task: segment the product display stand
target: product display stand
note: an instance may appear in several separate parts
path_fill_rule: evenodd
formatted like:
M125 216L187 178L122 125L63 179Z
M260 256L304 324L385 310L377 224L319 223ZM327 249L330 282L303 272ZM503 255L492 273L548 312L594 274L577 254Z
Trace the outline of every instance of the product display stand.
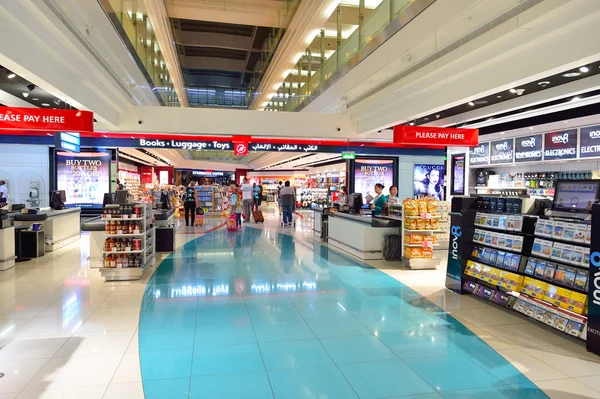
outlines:
M426 269L436 269L441 263L441 259L433 256L433 250L440 245L437 240L437 234L444 233L440 228L439 222L440 218L437 211L431 213L425 212L419 212L417 208L412 212L407 207L406 201L402 206L402 215L403 221L401 229L401 235L403 240L402 253L403 265L408 268L421 270ZM398 205L392 206L392 212L397 215L398 213L397 209ZM411 201L414 203L419 201Z
M552 213L540 217L522 214L524 201L518 198L481 197L476 198L453 198L453 207L446 287L461 294L467 292L504 307L512 309L570 335L586 339L587 310L591 229L590 224L575 215Z
M101 275L108 281L136 280L141 278L150 266L154 264L156 251L155 238L155 228L152 224L153 216L151 204L122 204L105 207L103 218L105 222L105 240L103 254L103 266L100 270Z

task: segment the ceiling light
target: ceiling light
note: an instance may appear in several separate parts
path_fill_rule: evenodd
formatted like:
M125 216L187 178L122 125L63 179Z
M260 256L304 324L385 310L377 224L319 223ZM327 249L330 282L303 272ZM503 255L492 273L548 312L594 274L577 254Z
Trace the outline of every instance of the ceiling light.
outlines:
M571 100L571 102L575 102L580 100L580 97L573 97Z
M47 103L43 103L40 105L45 106L46 106L46 107L51 105Z
M542 87L544 87L550 84L550 82L548 81L540 81L542 82L538 82L538 85Z
M509 92L514 94L518 92L517 91L515 88L512 88L508 91L511 91Z
M496 96L496 98L503 98L501 97L503 96L500 95Z
M413 122L410 122L409 125L412 126L416 123Z
M23 97L27 98L29 95L29 93L25 92L22 93Z
M468 103L469 106L474 106L475 104L475 103L471 101L471 102Z
M581 71L579 72L585 73L589 72L589 68L586 66L581 67L579 70Z
M7 75L8 79L12 79L17 76L15 75L17 74L12 73L11 73Z
M503 135L506 133L504 132L499 133L502 135Z
M562 75L563 77L570 78L579 76L582 74L579 72L570 72Z
M36 101L40 100L37 98L32 98L31 100ZM22 94L25 95L25 93Z
M528 129L532 130L535 128L531 127Z

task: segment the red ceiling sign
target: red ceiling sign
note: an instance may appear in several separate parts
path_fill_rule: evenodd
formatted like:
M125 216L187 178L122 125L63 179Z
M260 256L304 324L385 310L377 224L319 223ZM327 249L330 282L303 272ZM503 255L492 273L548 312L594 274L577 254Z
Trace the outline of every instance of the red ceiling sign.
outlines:
M245 136L232 136L232 140L234 148L234 155L237 156L248 156L249 146L249 138L251 137Z
M30 108L0 107L0 130L21 130L38 131L93 132L93 113L89 111Z
M432 145L447 146L465 146L469 147L478 145L478 129L450 128L431 127L421 126L394 126L393 143L414 146L428 146Z

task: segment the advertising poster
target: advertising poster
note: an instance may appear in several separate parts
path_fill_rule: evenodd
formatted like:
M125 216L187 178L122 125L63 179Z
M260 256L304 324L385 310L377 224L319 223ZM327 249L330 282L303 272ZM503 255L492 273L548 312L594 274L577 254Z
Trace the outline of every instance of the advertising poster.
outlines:
M389 195L389 187L393 185L394 179L394 160L363 159L355 159L355 193L362 193L364 203L368 202L364 199L369 195L376 198L376 194L374 190L374 185L378 183L385 185L383 192L385 195Z
M512 163L514 158L514 152L513 139L508 139L504 140L495 141L490 143L491 152L490 159L490 163L493 164Z
M542 135L533 135L535 136L516 138L515 141L515 161L518 162L542 161Z
M600 155L600 126L591 126L593 127L580 128L580 158L596 157Z
M415 164L414 169L414 196L429 196L433 197L439 201L444 201L445 186L444 182L445 178L445 165Z
M110 170L111 154L108 152L88 152L80 153L62 152L58 151L56 157L57 190L65 190L67 200L65 204L66 207L99 208L102 206L104 192L105 193L109 192L110 184Z
M559 132L546 133L544 139L545 143L544 148L544 160L567 159L576 158L577 154L577 129Z
M451 195L464 195L465 193L464 180L465 182L465 154L458 155L452 155L451 161L452 169L452 180Z
M487 143L480 143L478 146L469 148L469 161L471 166L480 165L485 165L489 164L490 159L489 142Z

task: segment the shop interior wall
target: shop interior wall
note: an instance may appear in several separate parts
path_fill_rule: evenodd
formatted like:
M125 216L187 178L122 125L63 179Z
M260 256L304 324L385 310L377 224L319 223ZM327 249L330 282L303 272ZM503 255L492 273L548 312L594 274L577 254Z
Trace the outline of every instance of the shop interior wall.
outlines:
M125 162L120 159L119 160L118 165L118 169L121 170L126 170L135 173L139 173L138 166Z
M0 146L0 179L6 180L11 203L19 203L28 206L30 205L25 201L29 198L29 194L32 181L39 181L39 187L40 206L44 207L48 206L50 193L49 182L49 153L48 146L42 145L4 144Z
M339 163L325 166L310 168L308 170L307 175L319 174L321 173L338 172L345 173L346 169L346 162L341 162L343 163Z
M444 156L417 156L405 155L399 157L398 166L398 197L401 199L408 198L412 198L414 194L414 164L419 164L444 165ZM384 191L387 195L389 187L388 187Z

